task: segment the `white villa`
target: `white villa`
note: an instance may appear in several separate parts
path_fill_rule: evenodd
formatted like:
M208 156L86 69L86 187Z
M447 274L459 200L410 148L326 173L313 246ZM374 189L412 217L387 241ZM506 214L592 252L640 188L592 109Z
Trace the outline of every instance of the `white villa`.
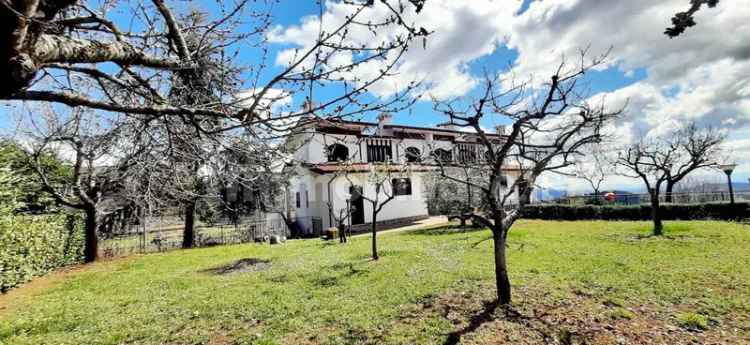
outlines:
M390 182L383 186L396 197L384 206L377 219L377 223L407 222L427 217L428 212L423 178L437 167L421 160L431 154L440 157L445 161L475 159L484 152L476 134L459 131L448 125L441 125L434 128L418 127L392 124L390 114L379 115L377 123L336 120L332 121L320 120L310 124L303 131L290 139L290 143L298 147L294 155L296 174L290 184L287 204L290 209L288 215L296 224L303 234L319 234L321 230L335 225L335 211L346 209L347 201L351 202L354 209L350 220L353 226L372 223L372 205L358 197L355 189L361 189L362 196L374 197L374 185L367 179L373 166L388 166L394 172ZM506 169L506 175L510 186L521 173L516 169ZM501 134L489 134L500 142L504 139ZM334 214L329 211L329 202L332 207ZM381 200L387 197L381 193Z

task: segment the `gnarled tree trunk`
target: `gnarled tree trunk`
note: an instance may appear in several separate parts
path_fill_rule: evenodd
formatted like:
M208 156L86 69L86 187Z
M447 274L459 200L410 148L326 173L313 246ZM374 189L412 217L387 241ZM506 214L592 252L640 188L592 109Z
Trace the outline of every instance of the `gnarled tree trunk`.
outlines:
M657 193L651 192L652 219L654 224L654 228L653 232L654 236L659 236L663 235L663 222L661 218L659 197Z
M511 287L508 274L506 252L506 236L503 235L502 225L496 225L496 229L493 229L494 259L495 265L495 271L497 294L498 301L500 305L507 305L511 303Z
M670 182L667 182L666 188L665 203L673 203L673 195L674 183Z
M85 237L84 244L84 262L89 263L94 262L98 257L98 241L97 232L99 224L97 210L93 207L89 207L84 210L85 215L84 230Z
M193 248L195 244L195 216L196 200L191 198L186 204L184 208L184 214L185 220L183 237L182 248Z

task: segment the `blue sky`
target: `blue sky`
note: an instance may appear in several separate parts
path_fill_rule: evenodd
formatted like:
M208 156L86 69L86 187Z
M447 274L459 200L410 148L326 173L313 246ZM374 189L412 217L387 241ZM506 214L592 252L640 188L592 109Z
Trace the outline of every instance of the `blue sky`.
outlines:
M436 86L431 91L445 98L471 97L477 90L475 86L485 70L507 74L510 66L518 76L547 76L563 55L572 57L578 49L587 47L595 54L611 49L607 68L586 75L592 98L604 97L613 107L628 102L627 112L616 128L622 144L632 141L638 135L660 135L691 121L723 128L729 132L728 149L739 164L736 178L745 182L750 175L750 85L746 76L750 74L750 3L745 0L722 0L717 8L701 10L696 18L698 26L688 30L684 36L671 40L662 33L672 15L688 6L688 0L637 0L614 2L594 0L496 0L453 1L449 0L429 0L422 14L409 18L435 32L428 40L426 50L416 43L401 70L404 80L417 76ZM280 37L269 47L273 61L277 54L301 44L285 36L291 30L305 31L304 21L318 15L319 7L313 0L282 0L273 6L274 33ZM402 124L430 126L441 122L445 119L435 113L430 102L420 101L407 111L396 114L394 121ZM11 126L9 111L11 105L4 103L0 109L0 128ZM323 10L328 20L336 20L338 1L326 2ZM258 50L244 49L240 53L241 62L251 63L258 58ZM547 184L554 187L581 186L572 180L550 179ZM202 6L211 11L216 11L208 2L179 2L180 6ZM503 120L489 119L483 125L489 128ZM616 178L612 187L633 183ZM267 75L282 67L274 64ZM118 19L127 20L128 13L121 13ZM366 119L372 120L378 114L369 114ZM294 98L295 107L302 101Z

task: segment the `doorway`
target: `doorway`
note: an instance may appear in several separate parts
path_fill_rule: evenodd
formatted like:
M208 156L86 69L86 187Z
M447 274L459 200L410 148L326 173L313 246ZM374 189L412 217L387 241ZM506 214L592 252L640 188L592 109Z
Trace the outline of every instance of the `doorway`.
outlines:
M352 210L351 219L352 225L364 224L364 199L361 197L364 189L360 186L349 186L349 192L351 196L351 203L353 211Z

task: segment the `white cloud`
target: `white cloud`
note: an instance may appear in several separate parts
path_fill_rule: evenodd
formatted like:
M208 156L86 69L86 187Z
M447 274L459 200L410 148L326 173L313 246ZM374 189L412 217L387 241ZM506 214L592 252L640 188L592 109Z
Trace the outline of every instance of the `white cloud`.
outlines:
M257 105L259 112L266 112L275 113L279 111L284 107L288 107L292 101L291 95L285 90L271 88L267 90ZM260 95L263 90L261 89L249 89L238 93L236 97L239 104L244 107L250 107Z
M415 21L418 26L434 32L427 40L425 50L420 42L413 42L412 46L402 59L397 69L397 75L375 85L370 91L378 96L386 97L406 87L411 82L417 80L425 80L427 92L442 99L464 95L476 85L476 77L469 73L467 63L494 52L505 33L509 31L513 16L522 3L485 0L462 1L442 0L431 0L417 17L414 13L406 12L405 22ZM283 28L277 27L270 36L272 42L291 44L296 47L281 52L277 57L276 64L287 65L295 54L295 48L308 47L314 42L319 28L319 23L316 17L305 17L300 25ZM350 12L352 7L337 2L327 1L325 14L322 21L324 29L332 29ZM350 42L369 43L392 39L400 30L393 28L377 31L375 36L368 30L350 31L349 38ZM352 72L362 79L372 75L385 65L381 62L373 61ZM388 14L383 6L373 6L363 17L377 19L382 18Z
M734 130L727 145L733 148L741 164L750 154L750 52L750 2L746 0L722 0L716 8L704 8L696 14L697 25L678 38L670 39L662 33L676 12L684 11L689 4L686 0L640 0L618 1L583 0L555 0L533 1L525 12L518 14L522 1L498 1L484 0L466 1L430 0L419 17L407 18L435 32L428 40L426 50L416 43L398 66L400 75L377 85L371 92L379 96L386 96L406 86L411 80L424 78L431 94L442 99L465 95L477 85L478 77L468 72L468 65L504 46L519 53L511 71L521 79L533 75L537 81L549 77L563 55L573 60L580 49L588 47L591 54L603 53L611 48L606 72L594 75L593 86L605 83L612 70L629 79L636 70L645 70L646 78L629 85L591 97L603 97L613 107L627 103L627 112L615 127L619 143L627 143L641 135L655 136L668 133L689 121ZM303 46L312 40L317 29L317 20L309 16L298 26L277 29L275 41ZM344 14L339 4L328 2L324 23ZM365 75L377 70L380 65L373 63L356 72ZM388 39L393 32L381 32L377 37L358 35L361 39ZM292 52L288 50L279 55L279 62L285 61ZM738 172L750 175L750 158L746 168L739 167Z
M658 1L638 0L611 2L588 0L534 1L527 11L516 18L507 44L520 53L513 70L518 75L549 76L562 55L574 56L579 49L589 46L592 53L601 53L612 47L609 65L626 72L641 68L646 70L648 77L644 80L606 94L608 100L615 104L629 100L626 116L622 121L632 123L635 134L654 135L663 134L688 121L717 125L746 126L750 121L750 82L747 77L750 73L750 23L750 2L738 0L724 0L717 8L701 10L696 18L698 25L676 39L669 39L662 33L674 13L684 9L686 2L681 0ZM726 122L726 118L731 118L735 121Z

